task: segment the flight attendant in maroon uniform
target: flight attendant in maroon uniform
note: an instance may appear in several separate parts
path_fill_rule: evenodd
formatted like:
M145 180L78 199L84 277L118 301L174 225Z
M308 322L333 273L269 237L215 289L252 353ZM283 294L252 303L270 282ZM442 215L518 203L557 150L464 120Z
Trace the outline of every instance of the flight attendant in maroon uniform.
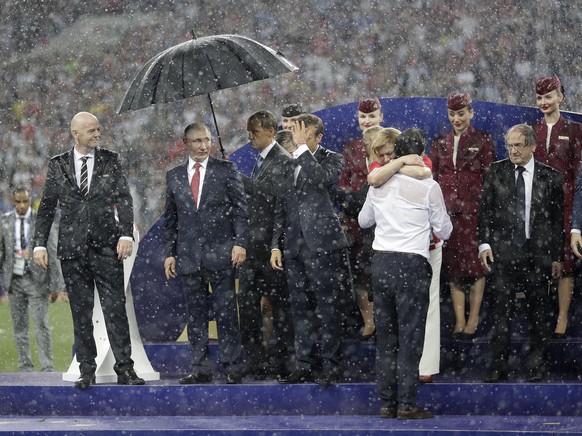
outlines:
M574 287L574 276L575 258L569 245L570 223L577 175L581 156L582 142L582 124L571 121L561 116L559 106L565 100L564 89L558 77L554 75L550 77L542 77L536 81L536 104L545 117L532 125L537 135L537 145L534 155L536 161L546 164L561 172L564 180L564 213L565 245L563 273L558 283L558 290L559 312L553 337L560 338L565 337L568 320L568 313Z
M489 166L494 160L495 148L490 134L476 129L470 124L474 114L471 97L468 93L453 92L448 96L447 103L448 117L453 129L445 136L437 138L433 143L430 153L430 157L433 163L433 175L441 187L447 208L453 224L453 231L443 250L443 266L449 281L456 320L453 336L458 339L469 339L473 337L478 325L480 308L485 286L485 277L477 255L477 219L484 176ZM469 299L469 318L465 317L465 288L470 288Z
M348 216L344 211L340 215L342 225L347 234L350 245L349 250L350 264L359 308L364 322L364 326L361 335L363 340L368 340L374 337L376 330L373 315L373 306L368 297L368 290L371 286L371 252L364 242L362 232L357 221L357 217L360 207L354 216ZM361 200L362 206L367 190L367 177L373 157L368 156L363 137L348 142L343 149L344 166L340 175L339 188L347 194L362 193ZM374 126L379 126L383 119L381 104L377 97L359 100L357 115L359 128L363 132Z

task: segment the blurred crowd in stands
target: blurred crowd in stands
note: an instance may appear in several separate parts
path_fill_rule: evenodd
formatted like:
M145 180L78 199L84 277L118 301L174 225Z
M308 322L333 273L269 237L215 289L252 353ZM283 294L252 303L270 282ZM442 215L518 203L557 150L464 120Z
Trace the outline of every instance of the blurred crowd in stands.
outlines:
M228 33L242 34L279 50L300 67L300 72L212 94L224 145L228 153L246 143L246 116L259 109L268 109L278 114L285 103L298 102L313 111L357 100L364 96L393 97L443 97L455 89L467 91L477 100L533 106L535 78L555 73L561 77L566 93L565 110L580 111L582 92L582 74L576 58L582 51L582 40L577 36L582 25L582 9L571 1L471 0L464 2L444 2L437 0L387 1L383 0L339 1L328 0L287 2L260 0L254 2L189 0L110 0L99 2L72 0L4 0L0 25L0 179L4 206L10 197L9 186L20 184L31 186L34 198L41 196L48 157L70 148L69 120L77 111L88 110L102 119L104 146L119 151L125 159L134 196L138 225L143 233L159 217L163 204L165 169L182 159L181 128L201 115L211 124L207 100L201 96L171 105L116 115L128 85L144 63L160 51L195 36Z

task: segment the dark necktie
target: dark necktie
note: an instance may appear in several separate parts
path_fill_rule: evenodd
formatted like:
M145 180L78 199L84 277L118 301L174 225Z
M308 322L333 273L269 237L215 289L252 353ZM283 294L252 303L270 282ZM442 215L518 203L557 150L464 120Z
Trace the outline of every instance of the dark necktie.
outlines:
M256 162L255 166L252 173L252 178L255 179L258 177L260 170L261 167L263 163L264 159L261 155L259 155Z
M83 196L87 196L88 194L88 171L87 164L88 156L87 158L86 156L81 158L82 161L80 179L80 189Z
M197 162L194 165L195 171L192 178L191 183L191 189L194 201L197 207L198 205L198 200L200 181L200 170L201 164Z
M526 201L525 192L525 184L523 174L525 170L524 166L519 166L516 168L519 173L517 177L516 186L515 221L513 239L518 246L523 246L526 241L525 218Z
M26 241L25 228L25 218L23 217L19 217L20 221L20 242L21 250L25 250L27 245Z

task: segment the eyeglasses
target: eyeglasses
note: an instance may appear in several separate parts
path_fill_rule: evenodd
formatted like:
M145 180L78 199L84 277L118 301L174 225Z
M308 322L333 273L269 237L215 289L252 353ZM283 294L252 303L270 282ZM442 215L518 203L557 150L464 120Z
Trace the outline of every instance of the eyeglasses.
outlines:
M504 147L508 150L512 149L513 148L517 150L522 150L529 146L523 143L519 143L517 144L504 144Z

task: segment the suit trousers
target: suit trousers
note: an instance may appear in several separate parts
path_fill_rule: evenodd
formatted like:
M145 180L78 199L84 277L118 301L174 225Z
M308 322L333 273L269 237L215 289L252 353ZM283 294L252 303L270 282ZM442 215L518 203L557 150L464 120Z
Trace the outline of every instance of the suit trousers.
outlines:
M393 252L375 252L372 262L372 278L374 293L374 312L377 331L376 352L377 390L382 403L391 407L409 408L415 406L419 384L419 375L418 370L423 348L427 310L429 302L429 291L432 274L432 269L427 259L417 254Z
M192 354L192 373L210 374L212 370L208 349L208 332L209 312L213 312L217 323L218 339L218 361L224 368L226 372L242 372L241 364L241 339L237 314L237 306L235 284L235 269L216 271L210 271L204 267L196 273L182 275L182 284L185 295L188 316L187 331ZM213 292L210 296L208 287L210 283ZM210 301L212 308L208 307Z
M293 354L293 346L294 336L289 295L285 274L272 268L268 260L264 261L250 258L246 260L240 268L239 277L239 291L238 295L240 318L241 337L248 369L252 370L257 367L265 367L269 358L268 351L263 344L263 327L260 301L263 296L268 297L272 306L273 318L273 335L275 340L273 358L275 365L286 367Z
M297 369L316 370L321 363L326 370L334 369L340 364L342 357L342 319L343 309L340 301L342 290L346 280L345 275L350 270L345 268L345 250L341 249L328 252L319 253L309 250L304 240L300 237L299 246L299 253L297 257L286 259L287 280L290 294L294 329L295 333L295 349ZM315 357L315 346L318 335L318 329L321 342L321 362Z
M504 372L508 371L508 362L511 346L512 324L515 314L516 307L515 292L522 291L525 295L525 301L530 330L530 350L526 359L526 369L533 369L540 368L546 370L549 342L552 332L551 302L548 293L548 285L550 277L550 268L549 264L544 272L537 266L533 256L534 248L529 241L524 248L515 247L511 252L515 255L512 260L503 262L498 256L492 266L491 297L493 331L491 340L492 362L492 368Z
M38 357L41 371L45 372L53 370L53 358L52 341L48 318L48 295L35 284L31 273L27 273L22 276L14 275L9 292L9 300L15 340L18 358L18 367L20 371L27 372L34 370L31 354L29 335L29 313L32 320L36 340Z
M123 264L112 251L106 254L89 247L85 256L73 259L61 260L61 265L71 308L73 321L75 350L81 373L94 373L97 367L96 362L97 351L93 331L93 322L94 296L96 287L100 299L109 340L115 360L114 370L119 374L134 367L131 357L131 345L128 321L126 311Z

